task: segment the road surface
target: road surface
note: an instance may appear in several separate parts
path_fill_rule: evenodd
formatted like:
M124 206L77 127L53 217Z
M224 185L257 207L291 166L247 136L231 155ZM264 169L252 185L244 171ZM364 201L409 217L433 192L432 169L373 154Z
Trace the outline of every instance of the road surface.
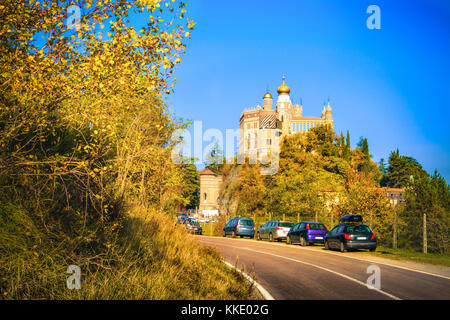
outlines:
M437 275L383 263L367 261L359 255L351 257L351 253L344 255L334 251L317 250L283 243L274 243L241 239L209 237L199 237L200 244L216 247L225 260L250 274L254 274L257 281L277 300L303 300L339 299L349 300L356 299L360 300L425 299L450 299L450 277L442 275ZM378 266L380 273L380 289L369 289L366 282L373 272L368 273L368 266Z

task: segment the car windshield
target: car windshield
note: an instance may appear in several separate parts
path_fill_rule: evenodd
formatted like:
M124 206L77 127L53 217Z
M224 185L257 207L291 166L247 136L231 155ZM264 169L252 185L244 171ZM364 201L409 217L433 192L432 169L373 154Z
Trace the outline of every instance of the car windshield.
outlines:
M244 220L239 220L239 225L248 226L253 226L254 224L252 220L242 219Z
M309 224L310 231L311 230L326 230L325 226L322 224Z
M280 227L284 227L291 228L294 226L294 223L288 222L280 222L279 225Z
M346 232L351 234L354 233L371 233L371 232L370 228L364 225L354 225L350 226L347 226L346 228Z

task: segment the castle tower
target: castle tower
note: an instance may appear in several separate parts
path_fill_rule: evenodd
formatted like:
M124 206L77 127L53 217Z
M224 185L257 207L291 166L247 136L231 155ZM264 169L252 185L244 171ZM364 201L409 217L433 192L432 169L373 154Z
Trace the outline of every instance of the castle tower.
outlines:
M264 95L263 100L263 109L266 111L271 111L273 107L273 100L272 95L268 92Z
M295 105L294 107L294 111L293 116L296 117L302 117L303 111L303 106L301 105Z
M327 120L331 121L332 119L332 109L330 105L330 102L328 102L328 105L326 109L325 110L325 120Z
M290 98L289 94L291 89L286 85L285 81L285 77L283 75L283 81L281 86L277 90L279 94L277 104L277 110L281 124L282 128L281 129L284 136L290 134L290 122L292 115L292 111L293 107Z

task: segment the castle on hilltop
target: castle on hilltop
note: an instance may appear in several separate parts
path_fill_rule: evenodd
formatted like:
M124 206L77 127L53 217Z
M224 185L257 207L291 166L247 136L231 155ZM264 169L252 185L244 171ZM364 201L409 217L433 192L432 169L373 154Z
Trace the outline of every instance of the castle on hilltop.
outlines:
M290 99L290 89L285 82L285 76L281 85L278 89L278 99L276 103L276 110L273 109L273 100L272 96L268 91L263 98L263 108L259 104L255 109L246 110L241 114L240 121L240 127L241 131L239 153L243 155L260 159L262 157L270 155L275 145L275 140L281 141L281 139L273 139L299 132L304 133L315 127L322 125L326 125L333 128L332 111L329 101L328 106L324 106L321 117L303 117L303 105L293 105Z

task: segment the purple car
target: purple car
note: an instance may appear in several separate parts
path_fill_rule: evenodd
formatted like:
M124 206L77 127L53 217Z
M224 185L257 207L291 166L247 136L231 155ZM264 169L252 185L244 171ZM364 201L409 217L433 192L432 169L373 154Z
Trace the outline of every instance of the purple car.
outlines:
M295 243L299 243L303 246L306 246L308 244L313 245L311 244L317 243L324 244L324 239L328 231L326 227L323 223L317 222L301 222L293 226L289 232L287 236L286 243L289 244Z

